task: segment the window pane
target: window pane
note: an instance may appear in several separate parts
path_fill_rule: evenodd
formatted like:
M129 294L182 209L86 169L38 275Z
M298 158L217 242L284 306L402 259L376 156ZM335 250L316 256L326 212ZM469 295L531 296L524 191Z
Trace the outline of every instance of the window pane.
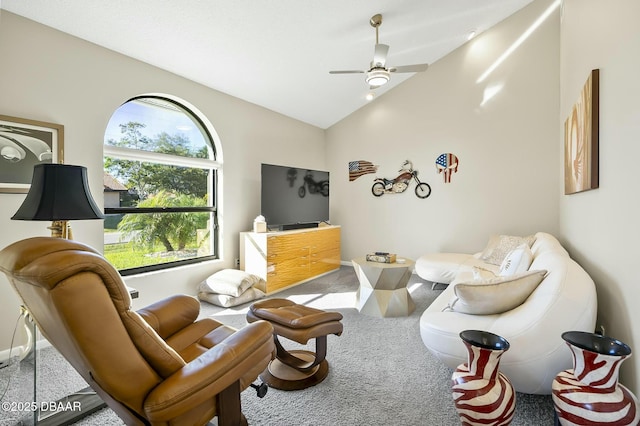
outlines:
M174 103L158 98L141 98L127 102L115 111L109 122L105 135L105 144L151 152L165 153L194 158L212 158L210 145L206 143L207 133L192 115Z
M175 207L198 206L212 206L212 197L208 196L211 179L212 171L207 169L175 166L146 162L118 159L111 157L104 157L105 173L104 185L105 207Z
M104 254L107 260L118 270L210 256L214 254L213 240L210 232L212 220L212 213L153 213L146 214L107 215L105 220L104 249Z
M186 107L164 97L148 96L131 99L115 111L105 132L104 141L107 153L104 159L104 206L108 214L105 223L105 257L126 274L176 266L169 262L189 263L217 256L216 169L214 142L200 119ZM204 213L184 210L207 210Z

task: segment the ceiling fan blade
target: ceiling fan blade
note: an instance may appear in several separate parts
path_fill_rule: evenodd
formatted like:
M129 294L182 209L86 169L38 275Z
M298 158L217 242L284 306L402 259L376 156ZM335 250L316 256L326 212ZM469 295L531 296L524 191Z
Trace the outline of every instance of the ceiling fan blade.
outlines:
M358 70L340 70L336 71L329 71L330 74L350 74L359 73L363 73L366 71Z
M426 64L416 64L414 65L410 65L393 67L389 68L389 72L402 73L406 73L421 72L425 71L428 67L430 65Z
M387 57L389 48L389 46L384 44L376 44L375 47L373 61L372 65L373 67L377 66L381 67L385 67Z

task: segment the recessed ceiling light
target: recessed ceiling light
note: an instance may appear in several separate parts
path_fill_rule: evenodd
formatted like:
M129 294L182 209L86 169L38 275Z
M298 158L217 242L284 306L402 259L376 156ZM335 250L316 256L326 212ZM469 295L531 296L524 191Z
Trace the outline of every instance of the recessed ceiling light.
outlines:
M467 37L467 40L470 40L476 36L476 31L474 30L470 32Z
M365 97L367 101L370 101L374 99L375 95L373 92L368 92L370 93L367 93L366 97Z

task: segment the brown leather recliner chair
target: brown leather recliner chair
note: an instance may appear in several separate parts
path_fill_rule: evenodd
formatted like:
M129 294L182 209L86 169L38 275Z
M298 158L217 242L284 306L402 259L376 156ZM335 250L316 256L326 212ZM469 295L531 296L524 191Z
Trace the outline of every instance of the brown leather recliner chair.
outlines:
M81 243L57 238L37 237L17 242L0 251L0 267L24 302L43 335L72 365L95 391L124 422L131 425L201 425L218 416L218 425L247 424L240 410L240 392L249 386L266 367L274 355L273 327L265 321L250 324L238 331L209 318L197 320L200 304L191 296L179 295L165 299L137 312L131 310L131 297L118 272L96 251Z

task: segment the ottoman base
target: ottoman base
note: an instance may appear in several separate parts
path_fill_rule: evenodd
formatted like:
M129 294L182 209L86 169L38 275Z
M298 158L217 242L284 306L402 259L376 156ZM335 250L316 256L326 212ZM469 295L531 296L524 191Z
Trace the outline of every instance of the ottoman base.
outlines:
M284 363L280 360L276 358L270 362L267 368L260 376L261 380L273 388L283 390L301 390L315 385L321 382L327 377L329 369L327 360L325 359L317 365L307 372L303 372ZM308 361L311 366L316 358L313 352L301 350L296 350L288 352L300 359Z

